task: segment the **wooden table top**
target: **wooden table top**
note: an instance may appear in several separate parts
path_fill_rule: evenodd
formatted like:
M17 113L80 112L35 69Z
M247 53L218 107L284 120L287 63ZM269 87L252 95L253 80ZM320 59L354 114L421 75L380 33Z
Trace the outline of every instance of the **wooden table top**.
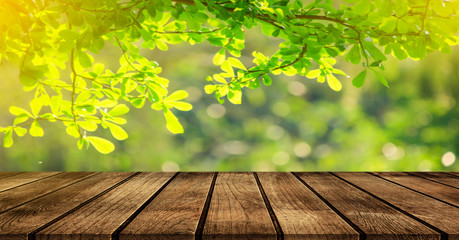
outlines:
M0 172L0 239L54 240L99 239L276 239L438 239L445 240L459 239L459 172L402 173L386 172L364 173L337 172L333 173L319 172L276 173L270 172L207 173L97 172Z

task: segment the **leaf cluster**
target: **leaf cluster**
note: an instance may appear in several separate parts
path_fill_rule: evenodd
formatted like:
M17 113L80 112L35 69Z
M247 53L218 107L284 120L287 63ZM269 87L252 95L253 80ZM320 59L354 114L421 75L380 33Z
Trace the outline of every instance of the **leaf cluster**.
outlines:
M456 44L459 25L459 1L423 0L347 0L340 7L336 7L331 0L316 0L306 4L299 0L236 0L226 1L204 0L101 0L51 0L22 1L4 0L0 9L0 60L15 63L19 69L19 78L25 90L34 95L27 108L12 106L9 111L15 116L13 125L0 129L4 134L3 146L10 147L13 143L13 135L22 136L28 133L35 137L44 136L41 121L59 122L65 125L67 134L77 139L78 148L92 146L101 153L108 153L114 150L114 144L105 139L90 135L100 127L109 130L115 139L124 141L128 136L121 126L127 122L123 117L129 110L128 105L139 109L147 104L164 115L167 129L174 134L184 132L175 111L190 111L193 107L183 100L189 95L181 89L170 94L168 90L169 80L160 76L162 70L159 64L141 55L140 48L168 51L170 45L186 42L192 45L206 41L219 48L213 58L213 63L221 68L220 72L207 77L206 93L213 94L221 104L227 99L234 104L241 104L243 89L272 85L271 75L300 75L322 82L326 82L331 89L338 91L342 89L341 76L348 77L343 71L335 67L336 57L341 56L353 64L362 64L362 72L353 79L353 85L359 88L363 85L368 72L374 73L383 85L388 87L388 82L379 72L384 69L384 62L390 54L401 60L406 58L421 59L429 52L437 50L448 54L451 50L449 46ZM259 25L265 35L283 40L275 54L268 56L260 52L252 52L252 63L243 62L239 59L245 46L245 32ZM119 69L109 69L96 59L106 44L113 44L119 48Z

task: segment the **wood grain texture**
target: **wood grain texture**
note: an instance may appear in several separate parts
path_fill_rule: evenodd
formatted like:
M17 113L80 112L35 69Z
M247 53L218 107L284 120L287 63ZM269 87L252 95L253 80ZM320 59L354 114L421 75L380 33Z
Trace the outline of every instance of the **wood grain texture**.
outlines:
M84 178L94 174L95 173L77 172L72 173L63 173L59 174L32 182L28 184L22 185L15 188L0 192L0 213L4 212L12 208L42 196L50 193L56 190L64 187L68 185L76 182ZM35 173L31 173L31 175L35 175Z
M214 173L180 173L160 192L158 196L151 201L140 213L135 219L122 230L119 236L120 240L161 239L194 239L194 235L201 215L212 180Z
M379 176L409 188L420 192L451 204L457 207L459 206L459 189L457 189L438 183L404 173L400 172L381 172L379 173L373 173Z
M253 173L219 173L212 198L207 218L204 226L203 239L276 239L276 233L275 229L255 180Z
M11 174L5 174L5 178L4 176L0 181L0 192L16 187L32 182L36 181L43 178L58 174L58 172L29 172L31 173Z
M295 176L290 173L257 173L259 179L267 196L280 225L284 235L284 239L308 239L312 240L327 239L333 240L346 239L359 239L358 233L351 227L338 215L323 202L312 192L301 183Z
M418 176L437 182L451 186L457 188L459 188L459 178L446 173L440 172L410 172L408 173L414 175Z
M76 183L20 206L4 213L0 215L0 239L5 240L11 240L26 239L29 234L32 234L36 231L61 217L73 209L79 207L87 201L116 184L132 175L134 173L99 173Z
M337 173L335 174L382 199L399 208L409 213L430 225L448 234L448 240L459 239L459 213L458 209L454 207L441 202L413 191L407 191L407 189L367 173Z
M141 173L118 187L100 197L63 218L52 225L36 233L36 240L65 240L88 239L110 239L112 235L123 223L127 219L144 203L174 175L174 173Z
M354 187L334 176L328 173L298 173L297 175L317 192L340 212L356 225L367 235L367 239L376 239L380 240L391 239L439 239L440 235L427 227L400 212L381 202L364 192Z
M15 175L22 174L22 172L0 172L0 179L7 177L13 176Z

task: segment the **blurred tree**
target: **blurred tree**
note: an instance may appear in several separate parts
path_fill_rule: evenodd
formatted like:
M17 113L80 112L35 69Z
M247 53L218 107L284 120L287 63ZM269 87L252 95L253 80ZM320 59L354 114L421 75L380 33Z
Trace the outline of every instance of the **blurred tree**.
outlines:
M335 6L331 0L317 0L306 4L299 0L289 1L207 1L195 0L121 1L111 0L101 1L79 0L73 1L55 0L19 1L5 0L0 9L0 14L4 20L0 24L0 58L17 65L19 69L19 78L25 90L35 92L29 110L14 106L9 109L15 117L12 126L0 129L4 133L3 146L10 147L13 143L13 134L24 136L28 132L31 136L40 137L45 133L42 127L43 121L64 123L66 133L78 139L78 148L91 145L102 154L114 151L114 144L98 136L88 136L86 132L94 132L101 126L109 131L116 140L124 140L129 136L122 127L127 122L123 116L130 108L122 102L127 102L139 109L148 101L153 109L163 112L168 130L173 133L183 133L183 128L172 110L189 111L193 105L183 101L190 94L182 89L168 94L169 80L159 76L162 70L158 63L150 60L140 53L140 48L168 51L169 45L184 42L193 44L205 41L220 48L213 57L213 63L221 68L222 72L207 77L206 94L214 93L219 102L223 104L225 96L232 104L240 104L244 87L255 89L262 85L273 85L271 74L299 75L325 82L335 91L342 90L342 82L335 76L348 74L335 67L335 57L345 54L345 60L355 64L362 63L363 68L352 81L354 86L361 87L370 71L387 88L388 82L379 71L387 59L386 55L392 54L399 59L410 58L423 59L427 53L437 50L446 53L451 51L450 45L456 44L459 24L459 1L428 0L392 1L347 0L340 6ZM261 25L263 34L284 40L269 58L257 50L252 53L254 66L249 67L238 59L245 46L245 31ZM120 48L119 68L114 71L94 59L108 41ZM274 140L283 130L279 126L274 125L269 134ZM216 116L223 110L216 105L211 111ZM279 153L278 162L286 161L285 154ZM283 107L278 107L277 113L282 115ZM62 72L71 78L61 78ZM328 116L326 111L319 116ZM235 141L234 146L243 144Z

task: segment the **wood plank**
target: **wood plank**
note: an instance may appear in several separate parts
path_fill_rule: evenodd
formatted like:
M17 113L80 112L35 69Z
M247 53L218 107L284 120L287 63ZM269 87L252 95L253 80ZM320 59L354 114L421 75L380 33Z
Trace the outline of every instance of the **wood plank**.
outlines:
M410 214L429 225L449 235L448 240L459 239L459 216L459 212L457 208L446 204L431 198L407 189L367 173L335 173L339 176L357 186L402 210Z
M0 180L0 192L29 183L44 178L54 175L59 174L58 172L27 172L29 173L14 174L1 179Z
M8 177L16 175L21 174L21 172L0 172L0 179L7 177Z
M297 175L307 184L312 188L367 235L367 238L372 239L439 239L440 235L427 227L360 190L356 188L328 173L298 173Z
M0 213L7 211L10 209L42 196L73 183L78 181L84 178L94 174L95 173L77 172L71 173L63 173L39 180L34 182L1 192L0 193ZM25 178L29 178L26 174Z
M276 239L276 232L274 226L252 173L244 173L219 173L212 198L207 218L204 226L203 239L270 239Z
M443 172L410 172L408 173L414 175L418 176L437 182L450 186L457 188L459 188L459 178Z
M62 240L103 238L110 239L112 234L138 209L164 185L175 173L140 173L125 183L74 212L68 215L52 225L35 234L37 240Z
M446 203L452 204L457 207L459 206L459 190L442 184L430 181L425 179L410 175L406 173L398 172L379 172L374 174L409 188L435 198Z
M257 174L272 208L278 220L284 235L284 239L308 239L312 240L325 239L335 240L344 239L359 239L359 234L337 214L323 202L311 191L302 184L295 176L290 173L268 173L266 172Z
M54 192L41 198L36 199L28 203L13 209L0 215L0 239L7 240L26 239L28 235L34 236L34 233L63 217L64 214L69 214L70 211L82 206L89 200L95 197L99 194L121 182L134 173L122 172L124 173L102 173L95 175L76 183Z
M164 188L157 197L152 200L139 214L136 218L121 231L119 236L120 240L124 240L165 239L194 239L195 232L210 188L214 173L180 173L175 177L173 181Z

